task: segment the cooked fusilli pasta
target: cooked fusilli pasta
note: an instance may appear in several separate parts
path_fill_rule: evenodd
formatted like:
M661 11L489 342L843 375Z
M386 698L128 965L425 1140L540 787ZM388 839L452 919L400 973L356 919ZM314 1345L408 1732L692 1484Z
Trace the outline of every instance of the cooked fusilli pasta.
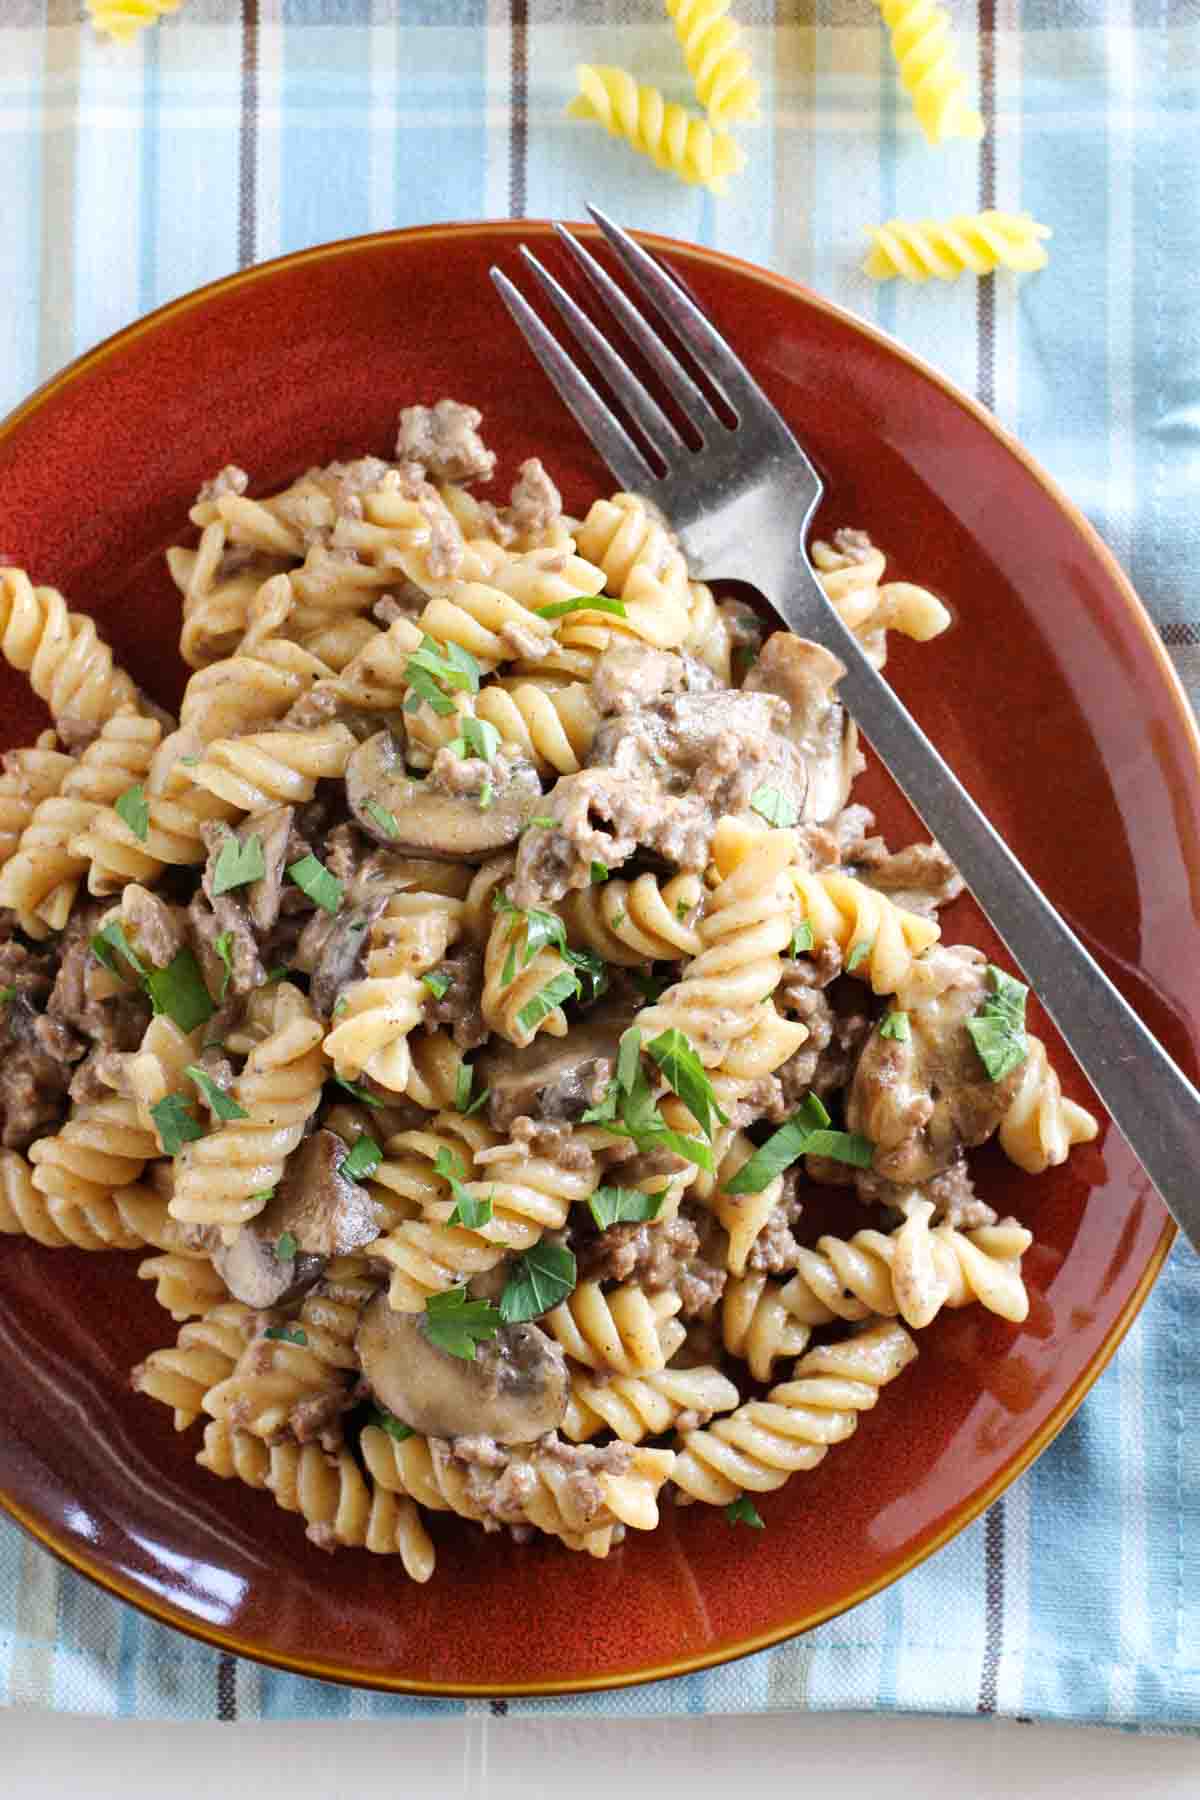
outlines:
M928 142L935 145L954 137L979 138L985 130L980 114L966 100L967 79L957 65L950 37L951 23L949 13L935 0L876 0L890 34L891 46L905 90L909 93L917 119Z
M731 0L665 0L666 10L673 20L699 103L705 107L710 124L717 129L738 120L753 120L758 116L759 83L752 77L750 57L741 42L741 27L729 15Z
M115 667L111 650L100 637L92 618L68 612L66 601L56 589L33 586L23 569L0 567L0 652L11 666L27 674L31 687L48 705L52 718L99 726L125 705L136 704L138 694L129 676Z
M139 33L162 17L178 10L182 0L87 0L88 11L98 32L123 45L131 44Z

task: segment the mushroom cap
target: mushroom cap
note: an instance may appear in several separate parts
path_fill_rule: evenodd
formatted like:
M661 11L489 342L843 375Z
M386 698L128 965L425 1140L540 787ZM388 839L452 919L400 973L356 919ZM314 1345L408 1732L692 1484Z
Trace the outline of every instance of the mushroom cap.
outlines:
M426 1437L488 1436L503 1444L525 1444L556 1428L565 1416L569 1390L565 1358L561 1348L534 1324L503 1325L492 1339L477 1346L474 1361L454 1356L434 1344L427 1335L424 1314L393 1311L385 1292L368 1303L359 1322L356 1343L361 1366L377 1398L395 1416Z
M433 780L418 780L407 772L401 747L391 731L384 730L367 739L349 758L345 778L348 803L359 825L370 838L394 848L451 861L479 862L514 843L541 799L541 787L534 765L521 757L498 755L488 770L493 793L490 806L481 809L479 791L456 793L440 788ZM394 820L399 834L394 836L381 816Z

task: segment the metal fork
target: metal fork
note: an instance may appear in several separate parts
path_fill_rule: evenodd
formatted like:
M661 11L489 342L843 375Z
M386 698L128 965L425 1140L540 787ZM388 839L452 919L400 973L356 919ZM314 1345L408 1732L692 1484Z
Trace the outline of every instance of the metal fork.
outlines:
M941 843L1034 989L1179 1225L1200 1250L1200 1094L1171 1060L1025 871L827 602L804 549L807 530L823 491L821 479L791 430L733 351L676 282L632 237L592 207L588 208L635 288L721 396L737 421L732 427L721 418L654 325L571 233L559 224L555 231L603 306L628 336L703 441L698 453L688 446L655 398L571 297L524 245L520 254L572 334L666 470L661 475L502 270L492 267L492 279L536 358L622 488L648 497L670 518L692 570L704 578L737 576L756 585L793 631L826 646L846 665L840 695L932 835Z

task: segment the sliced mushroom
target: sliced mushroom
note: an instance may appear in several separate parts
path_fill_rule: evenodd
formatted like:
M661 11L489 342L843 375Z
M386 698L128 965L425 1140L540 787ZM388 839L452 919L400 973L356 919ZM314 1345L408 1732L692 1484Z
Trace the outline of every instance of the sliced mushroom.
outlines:
M745 679L743 691L773 694L787 701L791 710L786 735L801 753L809 773L803 807L804 818L821 823L835 817L847 803L852 781L862 765L858 752L857 728L837 698L837 684L846 670L838 658L822 646L787 632L773 633Z
M453 793L439 789L434 782L414 779L405 768L402 751L392 733L385 730L370 738L351 755L346 772L347 802L363 830L376 841L402 850L453 861L480 861L516 841L529 816L535 812L542 794L536 771L529 761L500 753L489 767L490 804L482 808L479 793ZM390 829L394 820L398 836Z
M430 1341L425 1328L425 1314L395 1312L383 1292L364 1309L355 1341L362 1368L379 1402L403 1422L426 1436L451 1437L482 1434L505 1444L526 1444L557 1428L565 1415L568 1396L566 1361L561 1348L534 1324L503 1325L492 1339L478 1345L473 1362L451 1355Z
M341 1171L349 1150L342 1139L329 1130L317 1130L290 1155L283 1178L264 1210L241 1228L233 1242L214 1252L214 1262L234 1297L253 1307L272 1306L303 1291L319 1278L329 1258L345 1254L374 1240L379 1230L377 1211L368 1191ZM278 1247L290 1239L296 1254L281 1258Z
M479 1058L482 1083L490 1089L489 1118L496 1130L505 1130L517 1116L526 1115L541 1121L573 1121L601 1098L611 1076L621 1034L628 1028L640 1004L637 998L607 1000L573 1025L566 1040L539 1036L524 1049L499 1044Z
M342 989L361 974L371 926L388 905L389 895L383 891L362 905L343 909L335 916L319 910L306 925L297 948L296 966L311 970L310 999L321 1018L331 1018Z

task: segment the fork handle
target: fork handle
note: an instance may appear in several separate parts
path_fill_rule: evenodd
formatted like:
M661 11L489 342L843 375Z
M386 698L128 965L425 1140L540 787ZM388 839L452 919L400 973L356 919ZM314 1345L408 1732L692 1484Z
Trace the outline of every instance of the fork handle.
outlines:
M1012 954L1168 1208L1194 1248L1200 1250L1200 1093L1177 1067L1022 866L835 613L802 555L790 595L768 595L788 622L835 653L847 667L838 692L888 770L933 835L950 856L977 901Z

